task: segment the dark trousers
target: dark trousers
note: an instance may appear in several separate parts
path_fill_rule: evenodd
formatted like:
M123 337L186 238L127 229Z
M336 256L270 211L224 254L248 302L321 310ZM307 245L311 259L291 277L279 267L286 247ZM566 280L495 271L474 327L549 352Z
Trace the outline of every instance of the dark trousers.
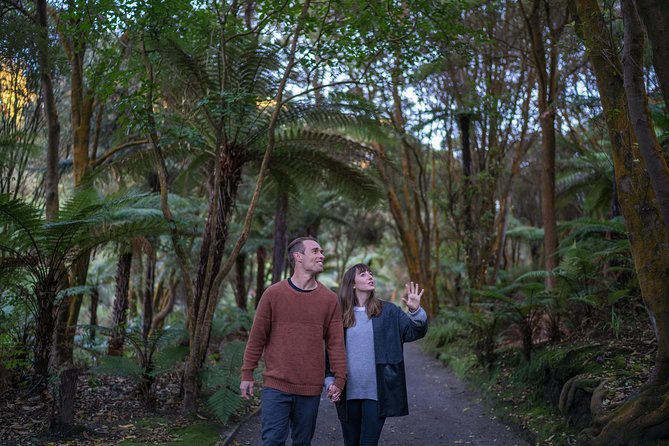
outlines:
M382 429L385 422L385 417L379 417L378 412L378 404L377 400L362 399L355 399L346 401L348 422L341 421L345 446L374 446L378 445Z
M285 393L271 388L263 388L261 394L261 425L263 446L284 446L290 429L294 446L309 446L315 431L317 417L320 400L320 396L303 396Z

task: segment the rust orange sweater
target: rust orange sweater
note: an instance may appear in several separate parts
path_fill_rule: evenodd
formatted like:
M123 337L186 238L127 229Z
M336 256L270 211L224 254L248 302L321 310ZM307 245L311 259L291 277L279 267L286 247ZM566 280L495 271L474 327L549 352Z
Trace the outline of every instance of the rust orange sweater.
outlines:
M285 280L271 286L263 293L258 306L244 356L242 368L242 380L253 381L253 372L264 352L265 370L263 374L264 386L276 389L287 393L306 396L316 396L321 394L323 388L325 371L325 349L328 353L331 370L335 377L334 385L343 390L346 378L346 358L341 313L336 295L319 282L316 289L308 291L297 291Z

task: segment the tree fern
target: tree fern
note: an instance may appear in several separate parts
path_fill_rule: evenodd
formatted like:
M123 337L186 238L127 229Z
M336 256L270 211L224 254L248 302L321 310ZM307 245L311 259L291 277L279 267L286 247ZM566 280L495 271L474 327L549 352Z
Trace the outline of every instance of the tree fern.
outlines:
M204 380L207 387L216 391L207 399L207 404L216 416L224 423L242 407L244 401L241 397L239 390L241 367L244 351L245 343L239 341L235 341L225 345L221 352L221 359L215 366L211 366L204 371Z

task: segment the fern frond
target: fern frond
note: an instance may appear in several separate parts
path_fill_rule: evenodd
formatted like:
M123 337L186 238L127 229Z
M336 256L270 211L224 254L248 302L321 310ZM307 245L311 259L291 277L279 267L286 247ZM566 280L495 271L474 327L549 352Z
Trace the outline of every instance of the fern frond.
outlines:
M208 405L211 409L221 421L226 422L242 405L244 401L239 393L239 378L245 345L243 342L235 341L225 345L221 353L221 360L215 369L209 368L206 373L206 382L208 387L217 389L207 401Z
M126 377L132 379L133 381L140 382L143 370L135 361L130 358L121 356L104 356L100 358L100 364L97 366L92 368L91 372L96 374L114 376Z

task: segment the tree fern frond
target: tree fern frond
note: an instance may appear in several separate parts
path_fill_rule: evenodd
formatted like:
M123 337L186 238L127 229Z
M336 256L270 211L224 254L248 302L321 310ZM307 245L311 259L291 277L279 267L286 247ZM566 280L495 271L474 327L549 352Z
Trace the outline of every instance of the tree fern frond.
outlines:
M188 352L188 348L185 346L178 345L158 350L154 358L155 366L152 375L155 376L159 376L170 371L185 358Z
M243 400L239 392L239 378L245 345L243 342L235 341L225 345L221 352L221 360L217 366L218 367L206 369L205 380L207 387L217 389L208 400L207 404L221 421L225 422L243 405Z
M538 241L543 240L543 228L539 228L530 226L518 226L507 231L507 237L511 238L515 238L528 241Z
M531 281L535 281L540 280L542 281L550 277L554 277L555 275L553 272L540 270L531 271L521 275L516 280L516 282L522 282L527 280Z
M138 382L142 376L143 370L135 361L130 358L121 356L104 356L100 358L100 362L98 366L92 368L91 372L95 374L127 377Z

